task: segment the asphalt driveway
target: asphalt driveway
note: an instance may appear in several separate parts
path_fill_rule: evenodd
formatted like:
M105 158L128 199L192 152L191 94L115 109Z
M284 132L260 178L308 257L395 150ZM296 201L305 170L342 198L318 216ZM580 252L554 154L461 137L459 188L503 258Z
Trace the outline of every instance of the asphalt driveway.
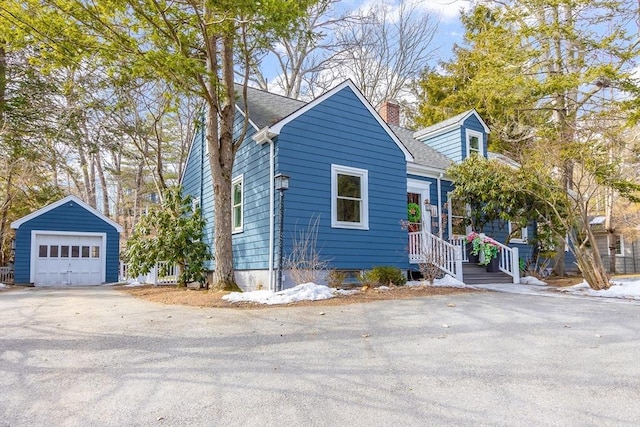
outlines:
M507 294L490 292L330 307L287 307L252 310L201 309L153 304L105 288L29 289L0 292L0 426L200 426L280 426L567 425L636 425L640 417L640 302Z

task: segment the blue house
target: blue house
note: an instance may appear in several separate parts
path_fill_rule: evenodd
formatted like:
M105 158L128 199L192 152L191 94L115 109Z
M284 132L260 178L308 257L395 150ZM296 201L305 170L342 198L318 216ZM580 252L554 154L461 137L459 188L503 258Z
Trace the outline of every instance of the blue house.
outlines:
M462 279L464 237L468 231L464 225L465 205L448 198L453 185L445 173L448 166L475 153L486 157L488 128L474 109L430 127L416 131L399 127L399 106L388 102L378 113L350 80L308 103L249 88L247 100L250 128L236 155L233 170L233 227L232 234L236 280L243 289L275 288L275 273L278 250L278 193L274 189L274 176L281 173L290 177L290 186L286 192L283 234L283 250L285 257L292 252L295 238L312 224L317 223L317 249L331 269L357 272L380 265L393 266L407 271L417 269L417 264L423 260L425 251L438 251L443 270ZM183 191L199 202L208 221L207 238L213 241L213 194L204 134L202 129L193 141L182 181ZM517 282L518 253L506 247L499 266ZM420 206L420 216L416 223L407 223L408 202ZM236 117L239 126L243 119L243 106L240 100ZM285 287L295 285L284 270ZM526 235L520 241L526 247ZM213 261L207 268L215 268Z
M118 281L119 263L119 239L122 227L75 196L68 196L13 222L10 227L15 230L15 265L14 280L16 284L32 284L36 286L76 285L96 285Z

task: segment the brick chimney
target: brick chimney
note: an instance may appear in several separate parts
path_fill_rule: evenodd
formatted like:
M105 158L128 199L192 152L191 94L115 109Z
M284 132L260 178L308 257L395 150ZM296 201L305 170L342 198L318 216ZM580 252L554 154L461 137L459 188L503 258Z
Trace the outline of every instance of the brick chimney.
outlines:
M395 101L389 100L385 100L382 104L379 111L380 114L387 124L398 126L400 125L400 108L399 104Z

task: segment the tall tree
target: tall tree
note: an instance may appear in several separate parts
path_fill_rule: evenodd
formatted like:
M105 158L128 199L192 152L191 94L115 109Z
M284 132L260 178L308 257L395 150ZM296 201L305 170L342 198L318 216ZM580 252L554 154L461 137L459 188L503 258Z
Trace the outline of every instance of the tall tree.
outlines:
M256 83L261 89L273 91L292 98L310 99L315 88L317 79L331 67L335 65L332 60L355 46L340 43L336 38L335 33L338 28L358 18L345 13L337 12L340 0L319 0L309 6L307 13L297 21L292 32L281 38L275 43L266 47L265 52L257 55L252 65L252 82ZM265 68L261 64L275 62L275 68ZM274 72L277 74L270 82L265 74Z
M355 13L351 21L346 22L337 29L337 38L339 45L350 47L332 59L331 73L327 73L323 76L324 86L318 80L318 88L322 90L345 76L350 77L372 104L377 107L385 100L393 100L400 101L411 94L414 81L418 78L423 67L434 55L435 49L432 43L438 27L438 22L433 16L421 10L418 2L402 1L397 5L380 1L371 4Z
M498 148L513 155L525 163L533 150L557 148L557 155L546 159L560 170L565 191L569 194L581 190L575 176L587 157L582 150L575 150L576 146L589 146L595 157L602 144L611 143L610 139L595 138L594 120L607 117L610 123L624 123L612 114L628 113L621 101L637 93L638 81L633 80L632 73L640 48L634 21L638 13L638 3L631 0L510 0L498 2L482 2L464 17L467 47L457 47L455 59L443 67L448 72L429 81L434 72L427 72L424 82L425 93L433 95L423 100L422 112L416 118L416 125L430 124L439 107L452 108L455 112L475 107L486 116L492 129L497 130ZM561 256L557 261L557 272L564 273L564 264ZM436 89L434 82L449 85L444 89Z
M310 1L266 0L261 1L243 0L200 1L180 0L172 2L137 0L96 0L90 3L79 0L44 0L45 4L52 6L81 26L85 31L101 40L99 50L119 67L127 67L135 74L165 80L184 91L198 96L206 105L205 123L209 153L209 164L212 171L215 215L214 236L215 271L213 277L213 285L222 288L235 286L231 240L231 180L234 155L239 143L243 140L244 134L234 135L236 96L234 81L236 68L243 70L245 88L251 55L255 48L267 46L275 36L283 36L291 30L293 24L305 11ZM248 123L245 119L244 130Z

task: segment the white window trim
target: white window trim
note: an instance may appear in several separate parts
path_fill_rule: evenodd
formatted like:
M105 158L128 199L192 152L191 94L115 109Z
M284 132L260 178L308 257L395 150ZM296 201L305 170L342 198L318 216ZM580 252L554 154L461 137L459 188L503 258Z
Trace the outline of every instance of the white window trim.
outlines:
M470 148L470 139L474 136L478 138L479 144L479 154L484 157L484 141L483 134L480 132L468 129L466 129L466 158L470 157L471 153Z
M193 213L194 211L195 213L196 209L200 208L201 204L200 203L200 197L193 197L191 201L191 207Z
M232 180L232 192L231 196L232 234L239 233L243 232L244 228L244 196L245 192L244 187L243 173ZM240 213L241 218L239 227L235 227L234 220L235 222L234 201L234 195L235 193L234 188L239 182L241 189Z
M509 241L512 243L517 243L524 244L528 243L528 227L526 226L521 229L522 233L522 237L520 238L513 238ZM514 228L511 221L508 221L508 233L510 236Z
M624 239L623 235L622 234L618 235L618 236L620 240L620 252L619 254L616 250L615 256L618 257L624 257L625 252Z
M368 170L332 164L331 169L331 224L332 228L341 228L369 230L368 204ZM346 222L337 220L337 195L338 197L337 178L338 174L357 176L361 178L361 194L360 215L361 221L358 223Z

